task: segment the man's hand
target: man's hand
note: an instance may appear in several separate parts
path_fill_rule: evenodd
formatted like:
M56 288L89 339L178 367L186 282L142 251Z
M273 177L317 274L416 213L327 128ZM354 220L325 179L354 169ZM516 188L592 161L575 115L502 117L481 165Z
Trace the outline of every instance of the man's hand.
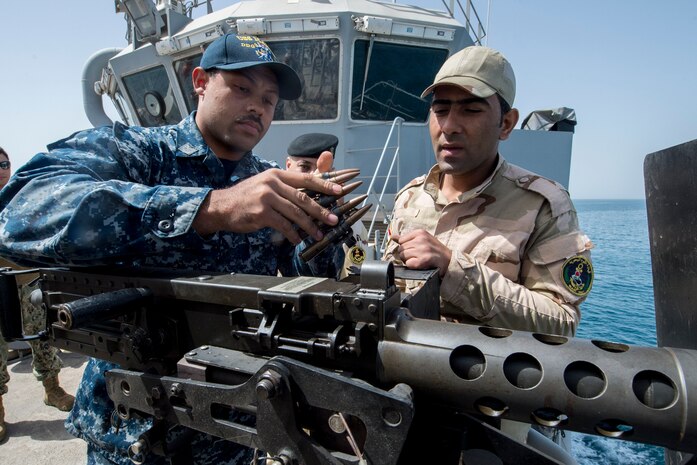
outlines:
M317 160L317 164L316 173L324 173L329 172L332 170L334 159L332 152L328 151L323 151L320 155Z
M451 250L432 235L423 229L417 229L398 235L392 235L390 239L399 244L395 254L399 257L406 267L413 269L421 269L438 268L441 279L446 273L452 254Z
M322 234L313 219L332 226L337 223L338 218L327 209L320 206L300 189L334 195L341 195L343 186L322 179L312 174L270 169L225 189L212 191L201 206L193 223L193 227L199 235L204 236L220 231L243 233L252 232L269 226L279 232L294 244L300 243L301 237L293 226L295 224L317 240L321 240Z
M324 151L318 156L315 174L327 173L333 170L334 156L331 151ZM341 198L336 201L336 205L343 205L345 199Z

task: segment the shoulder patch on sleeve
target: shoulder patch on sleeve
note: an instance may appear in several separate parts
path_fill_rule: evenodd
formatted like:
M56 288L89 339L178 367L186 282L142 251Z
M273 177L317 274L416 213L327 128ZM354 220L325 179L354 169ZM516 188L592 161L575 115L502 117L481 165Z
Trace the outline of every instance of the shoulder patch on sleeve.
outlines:
M590 292L593 281L593 268L589 260L585 256L577 255L566 260L561 270L563 283L570 292L577 296L585 296Z

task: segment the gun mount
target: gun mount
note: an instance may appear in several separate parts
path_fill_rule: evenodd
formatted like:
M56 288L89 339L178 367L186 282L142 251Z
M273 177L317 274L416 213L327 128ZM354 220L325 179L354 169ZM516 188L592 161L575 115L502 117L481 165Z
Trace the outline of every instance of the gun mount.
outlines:
M504 419L647 443L691 453L697 452L697 352L693 350L643 347L443 322L438 319L438 280L436 272L417 272L378 262L366 262L359 282L306 277L290 278L236 274L185 274L155 269L121 274L99 270L41 269L41 286L50 324L47 335L57 347L118 363L121 368L107 372L107 386L120 418L136 415L154 416L156 427L131 447L133 461L139 463L148 451L163 453L162 437L167 425L179 424L265 451L282 463L323 464L356 464L455 463L471 454L497 459L499 463L561 463L555 459L510 438L495 428ZM419 293L406 299L395 286L395 278L423 279L426 283ZM231 412L244 412L256 418L253 426L234 421ZM17 328L3 328L4 334L18 335ZM4 272L1 279L12 279L12 272Z

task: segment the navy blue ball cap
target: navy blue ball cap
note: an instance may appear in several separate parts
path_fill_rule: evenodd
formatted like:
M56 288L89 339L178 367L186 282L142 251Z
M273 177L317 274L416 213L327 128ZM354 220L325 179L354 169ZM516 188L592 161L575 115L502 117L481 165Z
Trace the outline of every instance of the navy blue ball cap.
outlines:
M331 134L317 133L308 133L300 136L293 140L289 145L287 151L290 156L313 158L317 158L325 151L330 151L334 154L339 141L337 137Z
M266 43L255 36L249 35L239 35L228 33L218 38L209 45L203 54L200 65L205 70L215 69L226 70L239 70L256 66L265 66L270 68L276 76L279 89L279 97L288 100L294 100L300 97L302 90L301 82L297 74L290 66L277 61L273 53Z

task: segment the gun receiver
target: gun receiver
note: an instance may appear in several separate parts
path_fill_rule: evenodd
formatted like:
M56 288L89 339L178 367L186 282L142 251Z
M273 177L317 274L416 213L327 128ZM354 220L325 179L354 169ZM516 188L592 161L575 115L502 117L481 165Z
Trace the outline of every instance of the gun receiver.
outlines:
M436 271L415 272L380 262L365 262L358 282L306 277L290 278L236 274L182 274L164 270L140 271L138 276L93 270L41 269L41 286L50 321L49 336L53 345L120 364L121 368L107 373L107 386L119 416L152 415L158 422L183 425L265 451L290 463L354 464L455 463L467 450L484 449L504 463L560 463L491 428L506 419L652 444L690 453L697 453L697 351L680 349L640 347L614 343L443 322L438 319L438 279ZM422 291L407 298L395 287L395 278L424 279ZM228 421L231 410L255 415L255 427ZM155 450L152 438L143 438L132 446L135 461L147 449Z

